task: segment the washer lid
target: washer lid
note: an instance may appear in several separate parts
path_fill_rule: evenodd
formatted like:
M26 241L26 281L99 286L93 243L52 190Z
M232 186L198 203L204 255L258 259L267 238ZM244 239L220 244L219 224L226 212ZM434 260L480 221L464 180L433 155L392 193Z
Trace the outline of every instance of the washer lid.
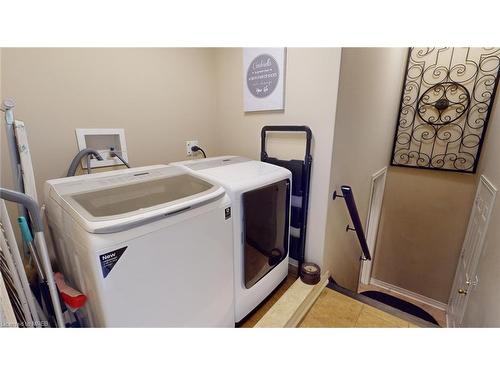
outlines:
M177 201L206 192L213 188L213 185L199 178L186 174L182 174L153 180L150 180L118 186L114 186L88 192L74 194L66 196L67 199L76 202L79 208L83 209L82 214L90 219L109 218L107 217L128 214L140 210L145 210L152 207L160 205L164 206L172 202Z
M187 210L200 205L207 203L224 195L224 189L220 186L189 174L180 168L167 166L144 168L134 168L122 173L106 172L99 174L67 178L46 182L51 186L50 197L55 200L84 227L86 231L94 233L110 233L120 231Z

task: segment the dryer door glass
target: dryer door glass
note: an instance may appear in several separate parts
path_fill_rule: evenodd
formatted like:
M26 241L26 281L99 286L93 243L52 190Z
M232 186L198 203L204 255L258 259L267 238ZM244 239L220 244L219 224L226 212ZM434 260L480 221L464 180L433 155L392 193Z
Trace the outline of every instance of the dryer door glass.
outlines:
M205 193L213 187L213 185L205 181L187 174L181 174L164 178L117 186L110 187L89 192L81 193L70 196L82 209L86 211L94 218L100 218L128 214L140 210L144 210L159 205L163 205L191 197L198 194Z
M288 252L289 236L289 211L290 197L289 180L283 180L276 183L244 193L242 197L243 207L243 222L245 243L244 252L244 278L246 289L250 288L285 258Z

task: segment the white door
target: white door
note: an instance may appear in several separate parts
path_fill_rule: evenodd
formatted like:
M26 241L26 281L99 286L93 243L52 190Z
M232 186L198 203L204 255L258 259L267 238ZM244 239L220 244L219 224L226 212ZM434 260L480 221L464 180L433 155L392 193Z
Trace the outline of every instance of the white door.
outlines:
M478 282L478 277L476 273L477 264L482 250L490 216L496 196L496 188L483 176L481 176L473 206L468 226L456 272L453 286L451 292L447 312L448 322L448 326L453 327L460 327L470 294L474 289Z

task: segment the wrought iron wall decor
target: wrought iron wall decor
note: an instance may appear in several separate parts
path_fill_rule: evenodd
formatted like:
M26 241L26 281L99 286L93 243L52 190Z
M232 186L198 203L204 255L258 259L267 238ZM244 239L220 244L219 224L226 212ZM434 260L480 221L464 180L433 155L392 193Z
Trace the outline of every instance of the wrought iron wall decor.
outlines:
M474 173L477 167L485 133L499 80L500 62L500 48L409 48L406 75L403 86L397 126L394 141L391 165Z

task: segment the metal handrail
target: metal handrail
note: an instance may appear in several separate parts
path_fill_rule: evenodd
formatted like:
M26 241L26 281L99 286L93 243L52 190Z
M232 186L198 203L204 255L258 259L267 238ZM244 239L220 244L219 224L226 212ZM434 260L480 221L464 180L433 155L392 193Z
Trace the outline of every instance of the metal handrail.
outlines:
M370 252L368 247L363 229L359 216L354 197L351 187L346 185L341 186L342 195L338 195L336 191L333 193L333 197L334 201L337 197L344 199L351 218L352 223L354 227L353 229L347 224L346 231L352 230L356 232L361 248L363 254L360 260L371 260Z

